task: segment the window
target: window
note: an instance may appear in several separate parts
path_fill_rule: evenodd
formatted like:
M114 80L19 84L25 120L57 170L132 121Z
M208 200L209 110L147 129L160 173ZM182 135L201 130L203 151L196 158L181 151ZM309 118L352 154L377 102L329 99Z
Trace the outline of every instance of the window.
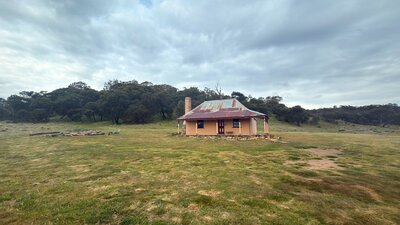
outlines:
M204 128L204 120L198 120L197 123L197 128Z
M233 119L233 128L239 128L240 126L240 120L238 119Z

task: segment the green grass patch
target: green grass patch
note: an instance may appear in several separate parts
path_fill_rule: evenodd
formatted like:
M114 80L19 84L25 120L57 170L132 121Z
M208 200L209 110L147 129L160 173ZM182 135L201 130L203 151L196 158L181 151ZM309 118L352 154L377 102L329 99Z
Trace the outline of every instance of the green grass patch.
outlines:
M0 133L0 224L399 224L400 186L400 153L398 147L400 143L400 132L397 127L385 128L375 128L344 124L335 125L322 123L318 126L303 125L299 127L279 122L271 119L271 133L289 143L272 143L264 140L236 141L220 139L210 140L169 135L176 131L175 122L158 123L143 125L124 125L116 126L105 122L93 123L0 124L8 130ZM120 131L119 135L85 137L53 137L29 136L30 133L48 131L87 130ZM328 160L339 165L340 169L310 169L307 160ZM342 153L337 156L316 156L305 150L309 148L330 149L340 149ZM342 125L345 132L337 132Z

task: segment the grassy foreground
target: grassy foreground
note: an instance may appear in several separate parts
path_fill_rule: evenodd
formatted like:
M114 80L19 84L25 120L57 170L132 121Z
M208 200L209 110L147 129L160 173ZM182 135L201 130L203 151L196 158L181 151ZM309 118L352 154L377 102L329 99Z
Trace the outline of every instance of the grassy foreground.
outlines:
M274 143L261 140L235 141L231 140L190 138L169 135L177 130L174 122L143 125L129 125L113 126L106 123L86 124L60 123L36 124L0 124L0 157L0 224L400 224L400 131L395 129L367 128L338 133L336 127L296 127L283 124L271 124L272 132L289 143ZM84 137L56 137L28 136L32 132L73 130L75 129L92 129L106 131L121 130L119 135ZM330 149L341 150L341 155L316 155L307 149ZM331 161L336 167L328 168L310 167L310 162Z

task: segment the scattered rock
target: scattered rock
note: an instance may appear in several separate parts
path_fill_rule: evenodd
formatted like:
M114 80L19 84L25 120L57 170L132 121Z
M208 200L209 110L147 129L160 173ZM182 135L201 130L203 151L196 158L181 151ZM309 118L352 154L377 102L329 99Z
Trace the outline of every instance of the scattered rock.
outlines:
M282 141L280 137L276 137L278 138L268 138L267 140L272 142L275 143L281 143L286 144L289 142L283 141Z
M281 140L281 137L277 137L273 138L271 138L275 136L271 135L267 136L259 134L258 135L254 135L250 136L246 135L203 135L196 136L194 135L186 136L187 137L193 138L210 139L208 140L222 139L226 140L235 141L239 140L239 141L258 140L265 140L270 141L276 143L288 143L288 142ZM184 136L186 135L181 135Z
M147 189L141 188L136 188L135 191L136 192L138 193L141 192L145 191Z
M258 177L254 175L252 175L248 177L256 184L259 185L263 184L262 183Z
M101 186L90 188L93 192L99 192L100 191L101 192L110 188L112 186L108 185L105 185Z
M205 196L216 197L222 193L221 191L217 191L213 190L207 191L202 190L198 191L198 194Z
M229 218L230 216L231 215L227 212L222 212L220 216L220 218L225 219L225 220Z
M178 217L175 217L171 218L172 221L177 224L181 224L182 220L182 219Z
M108 131L107 135L111 135L120 134L120 130L117 131L109 132Z
M204 220L209 222L212 221L212 217L208 216L204 216L204 218L203 216Z
M157 206L153 204L152 204L145 210L149 212L152 211L157 208Z

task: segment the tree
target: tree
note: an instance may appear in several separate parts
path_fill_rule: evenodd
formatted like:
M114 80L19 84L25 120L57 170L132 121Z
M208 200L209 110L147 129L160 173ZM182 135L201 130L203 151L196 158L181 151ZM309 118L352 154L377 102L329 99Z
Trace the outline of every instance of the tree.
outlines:
M244 104L247 103L248 99L248 97L246 97L243 93L235 91L231 93L231 97L236 99L240 102Z
M146 123L152 120L151 119L149 112L144 105L143 105L139 103L135 105L134 104L130 105L128 109L125 112L123 116L124 121L131 123Z
M222 89L219 83L220 82L217 82L214 89L217 94L217 95L219 98L220 99L224 98L223 97Z
M0 98L0 121L5 120L11 119L11 110L7 103L7 100L3 98Z
M72 88L80 90L91 89L90 86L89 86L85 83L81 81L77 81L79 82L75 82L69 85L68 88Z
M174 109L174 101L173 96L175 96L177 92L177 89L169 85L154 85L152 92L155 94L152 94L153 98L153 102L149 104L147 104L147 109L152 108L148 106L154 104L155 106L155 110L157 110L160 114L161 118L165 120L165 119L172 118L172 114Z
M96 114L99 114L99 108L97 102L90 102L86 103L83 109L83 114L90 120L96 121Z
M205 100L213 100L220 99L220 96L216 91L206 87L205 89L204 87L203 93L204 91Z
M114 124L119 124L121 117L129 106L129 100L127 96L124 92L123 90L113 90L111 91L105 92L102 98L103 105L102 106L104 114L110 118Z
M66 116L67 116L68 112L72 110L73 109L77 109L81 108L81 104L80 100L79 95L72 93L67 93L64 95L62 95L56 98L55 102L54 100L54 105L56 113L62 117L62 118Z
M300 106L294 106L287 111L285 115L285 120L290 123L294 123L299 126L302 123L306 122L308 119L308 115L305 109L304 109Z
M72 121L73 121L77 122L82 120L82 113L83 115L82 109L78 108L74 108L69 110L68 110L66 115L67 115L68 118Z
M28 116L29 107L30 103L30 99L23 95L24 97L16 95L11 95L11 96L7 98L7 104L10 108L11 115L11 119L16 122L21 121L28 121L29 119L28 117L24 118L24 116Z
M16 112L14 117L14 121L19 122L26 122L30 121L31 117L30 112L25 109L21 109Z
M49 120L49 111L45 109L34 109L31 113L31 118L32 122L48 122Z

